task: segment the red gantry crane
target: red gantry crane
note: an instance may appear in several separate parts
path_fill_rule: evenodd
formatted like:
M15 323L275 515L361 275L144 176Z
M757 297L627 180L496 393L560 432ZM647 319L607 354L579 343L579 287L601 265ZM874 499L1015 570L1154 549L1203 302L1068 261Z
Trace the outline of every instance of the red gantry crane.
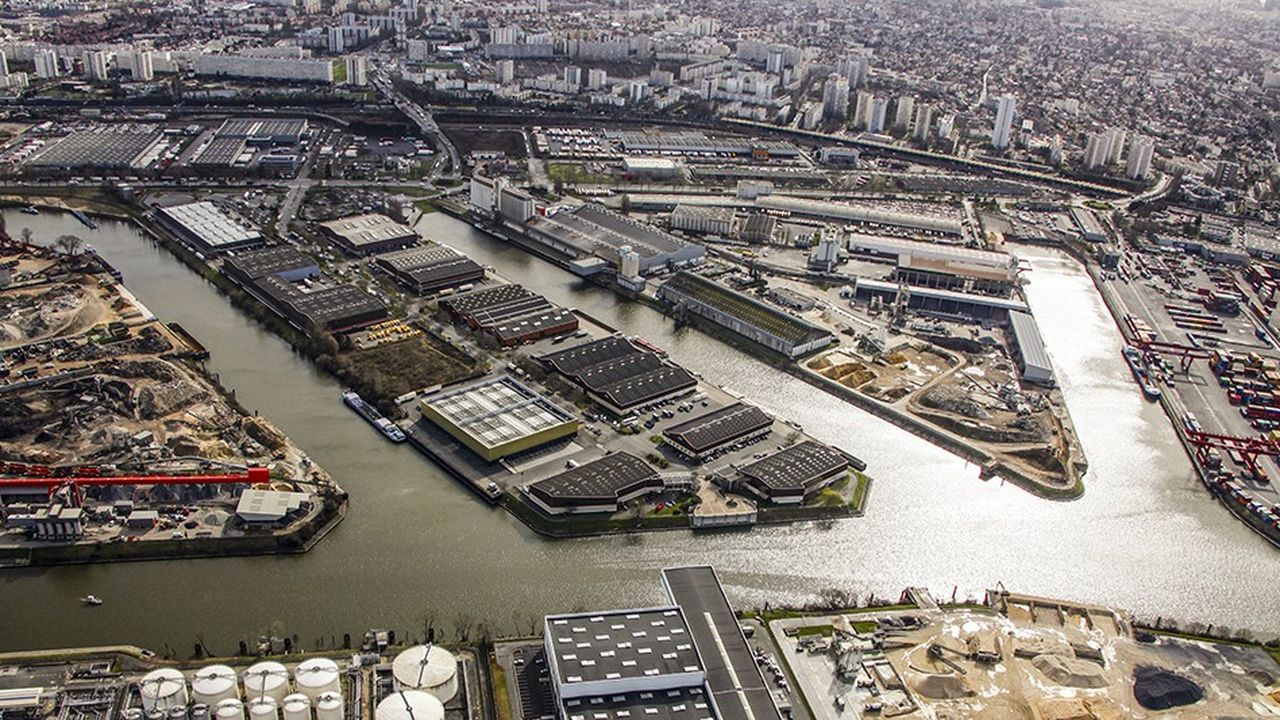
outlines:
M80 488L88 486L186 485L213 484L257 484L270 482L269 469L264 467L248 467L243 472L235 473L195 475L167 474L141 475L53 477L49 476L0 477L0 492L12 488L46 488L51 498L62 487L68 488L76 506L81 504Z
M1280 443L1266 436L1250 437L1242 437L1210 433L1194 430L1186 430L1186 436L1189 442L1198 448L1214 448L1233 453L1243 459L1243 463L1252 477L1259 482L1270 482L1269 477L1258 463L1258 456L1280 457Z

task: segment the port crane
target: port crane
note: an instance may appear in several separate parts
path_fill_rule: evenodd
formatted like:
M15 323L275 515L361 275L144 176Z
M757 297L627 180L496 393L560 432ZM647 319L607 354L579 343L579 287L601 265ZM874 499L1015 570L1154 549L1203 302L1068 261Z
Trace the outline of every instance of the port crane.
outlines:
M1252 477L1260 482L1269 482L1268 476L1258 462L1258 456L1280 457L1280 443L1268 437L1243 437L1204 432L1195 430L1187 430L1185 434L1188 441L1195 447L1205 449L1213 448L1236 453L1243 459L1243 463Z
M1132 345L1145 354L1149 352L1161 355L1167 355L1179 358L1181 371L1184 375L1188 372L1194 360L1201 359L1211 359L1213 353L1210 349L1194 346L1155 340L1153 331L1145 327L1139 326L1130 315L1125 315L1125 322L1130 334Z
M104 486L170 485L215 484L257 484L270 482L269 470L265 467L248 467L243 472L235 473L196 475L164 474L148 475L49 477L12 477L0 478L0 494L7 489L24 488L45 488L50 498L65 490L74 505L79 506L83 499L80 491L81 487Z

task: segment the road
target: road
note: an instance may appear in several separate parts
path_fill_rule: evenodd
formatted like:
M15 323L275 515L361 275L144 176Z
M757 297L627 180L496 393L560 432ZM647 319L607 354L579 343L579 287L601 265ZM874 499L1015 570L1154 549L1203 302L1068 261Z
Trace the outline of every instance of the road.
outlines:
M431 181L442 180L457 180L461 162L456 148L439 127L430 112L395 89L389 77L385 72L378 71L373 74L372 84L406 116L416 124L421 132L434 143L438 151L448 153L449 162L445 168L439 163L432 169L430 177Z

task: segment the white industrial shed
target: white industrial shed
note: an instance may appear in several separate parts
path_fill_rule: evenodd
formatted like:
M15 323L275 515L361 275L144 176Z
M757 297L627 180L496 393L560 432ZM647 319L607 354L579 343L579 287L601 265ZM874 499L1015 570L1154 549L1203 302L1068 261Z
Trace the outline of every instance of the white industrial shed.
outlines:
M1017 356L1023 380L1030 383L1050 386L1054 384L1053 370L1043 340L1033 316L1027 313L1016 311L1010 311L1009 316Z

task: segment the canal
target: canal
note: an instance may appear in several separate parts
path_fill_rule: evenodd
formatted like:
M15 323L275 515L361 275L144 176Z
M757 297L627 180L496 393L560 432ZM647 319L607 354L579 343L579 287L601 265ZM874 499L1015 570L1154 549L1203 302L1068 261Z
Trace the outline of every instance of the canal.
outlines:
M161 318L182 323L212 351L209 365L247 406L271 418L352 493L351 515L308 555L7 570L0 573L0 650L125 642L187 654L199 632L214 652L234 652L236 642L268 631L298 636L304 647L376 626L418 633L426 617L445 627L483 622L503 632L527 632L544 612L653 603L661 597L657 570L673 564L714 563L739 607L811 600L827 587L885 597L909 585L927 586L939 597L976 596L999 583L1012 590L1119 605L1140 613L1280 631L1280 608L1269 601L1280 573L1280 554L1207 498L1159 408L1143 401L1119 356L1120 337L1084 272L1053 251L1026 251L1033 268L1028 291L1091 465L1084 498L1068 503L1040 500L1014 487L978 479L976 467L691 329L679 329L645 306L628 303L443 214L426 215L419 229L555 300L668 348L673 359L865 459L875 479L865 519L706 535L677 532L571 541L542 540L502 511L484 505L409 447L390 445L340 403L338 385L234 308L209 285L127 224L107 222L91 232L69 216L5 214L10 233L29 226L41 242L70 231L84 238L123 271L126 285ZM84 609L76 599L91 592L106 599L102 607Z

